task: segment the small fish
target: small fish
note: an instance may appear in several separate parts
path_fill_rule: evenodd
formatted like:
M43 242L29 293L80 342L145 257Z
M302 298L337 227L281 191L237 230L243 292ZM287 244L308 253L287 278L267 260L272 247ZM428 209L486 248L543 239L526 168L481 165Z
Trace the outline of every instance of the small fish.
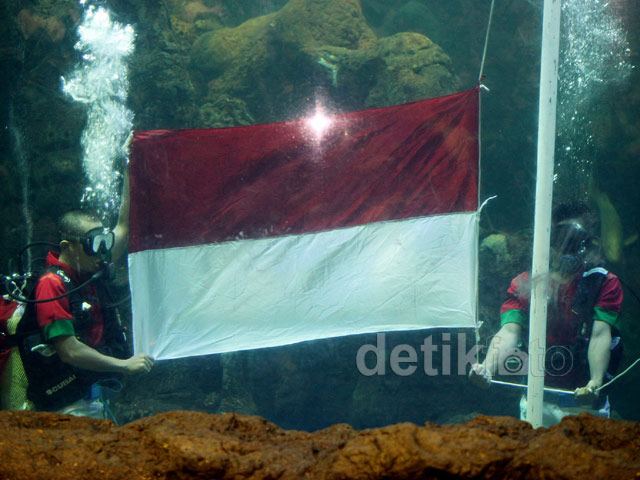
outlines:
M600 239L599 243L607 260L613 263L618 263L622 261L623 257L623 247L631 244L639 238L637 233L626 239L624 238L622 222L618 213L607 193L600 191L596 185L592 184L590 191L590 196L597 208L599 213L600 227Z
M332 79L332 85L333 87L337 87L337 83L338 67L336 64L329 61L323 57L320 57L317 63L331 71Z

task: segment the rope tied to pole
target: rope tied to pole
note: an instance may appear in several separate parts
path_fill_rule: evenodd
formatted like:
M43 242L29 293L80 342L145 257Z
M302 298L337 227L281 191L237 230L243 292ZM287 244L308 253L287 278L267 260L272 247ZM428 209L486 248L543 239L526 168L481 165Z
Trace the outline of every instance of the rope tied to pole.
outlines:
M492 0L491 2L488 22L485 39L482 57L478 79L478 83L480 87L485 89L485 90L489 91L489 89L482 85L482 81L484 74L484 67L485 63L490 31L492 23L492 19L494 10L495 0Z

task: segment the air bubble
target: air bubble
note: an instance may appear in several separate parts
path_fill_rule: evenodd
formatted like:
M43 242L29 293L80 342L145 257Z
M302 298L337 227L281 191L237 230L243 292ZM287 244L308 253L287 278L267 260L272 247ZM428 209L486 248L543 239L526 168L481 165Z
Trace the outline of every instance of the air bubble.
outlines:
M133 114L126 106L129 85L128 76L127 57L133 52L135 33L130 25L123 26L117 22L112 21L109 11L102 7L89 6L85 11L83 22L78 28L79 40L74 47L82 53L82 60L75 68L69 78L62 78L63 91L78 102L86 104L87 114L87 123L81 139L83 150L83 169L88 182L81 201L97 209L99 214L106 218L113 215L118 196L117 190L119 174L114 169L115 161L127 154L121 149L132 128Z

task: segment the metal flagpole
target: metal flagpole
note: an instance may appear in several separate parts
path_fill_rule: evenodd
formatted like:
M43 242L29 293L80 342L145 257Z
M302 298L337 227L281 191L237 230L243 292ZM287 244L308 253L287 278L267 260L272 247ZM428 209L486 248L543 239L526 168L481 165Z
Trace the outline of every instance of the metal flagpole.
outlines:
M546 338L547 301L549 273L549 259L550 237L556 121L557 77L558 71L561 4L561 0L544 0L541 63L537 157L537 169L531 288L531 306L530 310L527 406L527 420L535 428L542 426L542 416Z

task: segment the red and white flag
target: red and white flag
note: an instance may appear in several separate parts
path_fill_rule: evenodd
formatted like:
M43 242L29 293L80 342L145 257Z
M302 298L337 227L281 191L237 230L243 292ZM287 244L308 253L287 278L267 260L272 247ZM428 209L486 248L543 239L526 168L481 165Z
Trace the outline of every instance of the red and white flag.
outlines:
M319 113L307 119L283 123L219 129L137 131L132 145L130 169L131 201L129 266L133 308L135 349L165 359L275 346L316 339L370 332L447 327L474 327L476 312L478 209L478 90L403 105L329 116Z

